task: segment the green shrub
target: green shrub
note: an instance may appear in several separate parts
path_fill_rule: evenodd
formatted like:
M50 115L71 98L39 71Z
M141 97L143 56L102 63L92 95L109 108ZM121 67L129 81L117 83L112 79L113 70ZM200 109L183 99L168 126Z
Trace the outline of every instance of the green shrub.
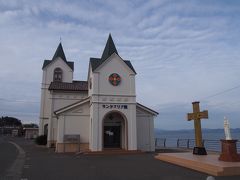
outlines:
M39 136L35 139L35 143L39 145L46 145L47 143L47 136L45 135L41 135Z

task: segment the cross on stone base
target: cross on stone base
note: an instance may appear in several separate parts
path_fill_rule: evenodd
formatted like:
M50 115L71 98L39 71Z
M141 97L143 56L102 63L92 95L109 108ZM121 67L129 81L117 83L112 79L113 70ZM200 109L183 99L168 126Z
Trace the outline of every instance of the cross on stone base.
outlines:
M203 118L207 119L208 117L208 112L207 110L200 112L199 102L192 102L193 108L193 113L188 113L187 116L187 121L194 120L195 138L195 146L193 152L193 154L200 155L207 155L207 153L203 145L202 140L201 122L202 117Z

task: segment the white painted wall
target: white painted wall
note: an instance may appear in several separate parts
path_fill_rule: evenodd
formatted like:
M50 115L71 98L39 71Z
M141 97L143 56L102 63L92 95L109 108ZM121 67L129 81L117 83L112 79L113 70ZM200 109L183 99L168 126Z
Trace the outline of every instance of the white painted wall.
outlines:
M153 115L152 115L145 111L139 108L137 108L137 120L136 118L137 126L137 146L139 150L146 151L155 151L154 136L154 120Z
M85 143L89 142L89 148L93 151L101 151L103 147L103 120L106 114L113 111L118 111L127 120L126 129L128 136L127 143L128 150L134 150L138 149L146 151L154 151L154 146L153 115L143 110L138 108L136 113L135 75L132 71L122 60L117 54L114 54L94 72L91 71L91 67L89 68L90 72L88 77L92 79L92 89L87 92L81 93L69 93L65 92L57 93L55 92L51 94L48 90L49 85L53 80L53 73L55 68L60 67L63 71L63 82L72 82L73 72L61 58L57 59L43 70L42 91L41 95L40 130L40 134L43 134L43 124L48 122L49 126L48 134L49 132L48 140L57 140L58 143L62 143L64 134L80 134L81 142ZM90 102L63 113L57 117L52 113L60 108L64 107L82 99L90 95ZM118 73L121 77L121 83L117 86L113 86L109 83L108 79L111 73ZM107 109L103 108L102 104L120 104L127 105L129 109Z
M128 150L137 150L137 143L136 120L136 106L135 83L135 75L132 71L123 61L117 54L114 54L92 73L91 71L89 77L93 78L92 79L92 93L90 107L90 117L92 120L90 146L91 151L101 151L103 148L103 120L106 114L112 111L117 111L121 113L127 119L127 123L128 139ZM121 79L121 83L117 86L111 85L108 79L112 73L116 73L120 75ZM110 104L127 105L129 109L107 109L103 108L102 104Z
M57 68L61 68L63 72L63 77L62 82L67 82L71 83L73 79L73 70L67 65L65 61L60 58L58 58L54 60L49 65L44 68L43 81L46 84L50 84L53 80L53 74L55 69Z
M81 92L53 92L52 94L52 98L51 98L53 102L53 112L60 109L61 108L62 108L69 105L86 98L88 96L88 92L87 91L83 91Z
M56 117L54 113L55 111L72 104L85 98L86 98L88 93L86 92L78 93L80 92L52 92L51 103L52 101L51 114L51 129L49 132L48 139L51 140L57 140L57 136L58 126L55 122ZM74 121L70 121L73 122L74 124Z
M80 142L83 143L89 143L89 138L90 120L89 103L86 103L68 112L66 112L62 114L58 117L57 128L58 128L57 137L57 143L63 143L63 141L64 135L71 134L76 134L80 135Z
M88 143L89 141L89 116L67 116L64 118L68 120L65 123L65 134L79 134L80 136L80 142L83 143Z
M117 54L114 53L111 57L110 57L95 71L99 73L99 75L94 78L97 79L93 82L96 83L97 87L94 86L94 88L95 92L99 94L118 95L130 95L135 96L135 79L134 77L135 75L130 69ZM121 81L119 85L118 86L114 86L109 83L108 79L109 77L112 73L116 73L120 75L121 79Z
M93 93L93 88L94 90L93 85L94 84L95 86L95 83L93 83L94 79L93 81L93 76L92 69L91 65L89 65L88 80L88 96L91 96ZM91 88L90 86L91 83Z
M61 68L63 72L63 82L72 82L73 78L73 72L71 68L60 58L56 58L58 59L53 60L50 64L43 69L42 81L41 88L41 97L40 116L39 131L39 135L43 135L44 133L44 126L47 122L48 126L48 133L50 133L48 136L48 141L53 140L53 135L52 128L53 123L52 120L53 108L52 95L48 89L50 84L53 80L53 77L54 69L59 68Z

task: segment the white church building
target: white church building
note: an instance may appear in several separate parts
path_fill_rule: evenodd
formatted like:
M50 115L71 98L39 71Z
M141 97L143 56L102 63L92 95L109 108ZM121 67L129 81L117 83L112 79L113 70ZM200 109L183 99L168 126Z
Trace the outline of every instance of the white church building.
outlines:
M108 149L139 150L146 151L155 151L154 138L154 117L158 115L156 111L136 102L136 97L135 80L136 72L130 61L122 59L119 55L110 34L101 58L90 58L88 72L87 81L77 81L73 80L74 62L68 61L63 50L61 43L59 45L52 59L44 61L42 68L43 72L41 88L41 102L39 135L47 135L47 147L56 147L56 152L96 151L102 151Z

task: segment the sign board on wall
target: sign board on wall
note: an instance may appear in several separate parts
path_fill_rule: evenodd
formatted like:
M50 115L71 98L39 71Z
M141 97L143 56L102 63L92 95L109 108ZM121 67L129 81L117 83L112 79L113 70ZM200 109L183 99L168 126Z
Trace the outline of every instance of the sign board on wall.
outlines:
M103 103L102 108L107 109L128 109L128 105L124 104L104 104Z
M80 135L76 134L68 134L64 135L64 150L63 150L65 153L65 145L68 144L78 144L78 152L80 152Z

